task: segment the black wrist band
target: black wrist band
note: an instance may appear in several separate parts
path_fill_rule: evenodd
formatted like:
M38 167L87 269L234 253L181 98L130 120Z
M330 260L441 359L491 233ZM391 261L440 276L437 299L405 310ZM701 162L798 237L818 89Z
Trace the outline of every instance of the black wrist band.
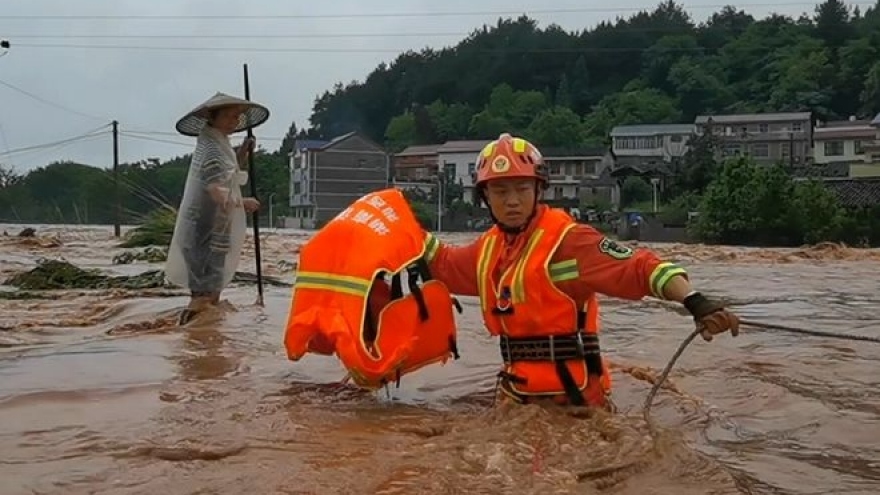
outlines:
M696 310L701 306L705 305L707 299L702 294L698 292L694 292L685 298L683 302L684 307L693 315L696 316Z

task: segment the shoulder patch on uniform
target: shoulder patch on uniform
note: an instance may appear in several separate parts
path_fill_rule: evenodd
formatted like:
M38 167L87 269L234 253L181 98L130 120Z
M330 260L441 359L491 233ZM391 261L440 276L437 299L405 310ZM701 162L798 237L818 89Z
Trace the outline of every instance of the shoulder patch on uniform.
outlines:
M599 244L599 250L613 258L621 260L631 258L634 253L633 249L619 244L615 241L605 236Z

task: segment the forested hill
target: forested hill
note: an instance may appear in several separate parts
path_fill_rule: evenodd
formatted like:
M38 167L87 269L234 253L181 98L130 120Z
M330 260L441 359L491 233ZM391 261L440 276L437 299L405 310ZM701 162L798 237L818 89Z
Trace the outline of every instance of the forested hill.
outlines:
M820 119L872 116L880 110L880 2L867 8L850 7L838 0L829 0L797 19L778 15L758 19L734 7L724 8L699 24L679 5L669 0L650 12L643 12L579 32L568 32L557 26L540 27L529 17L499 20L494 27L483 26L453 48L404 53L392 63L379 65L363 82L337 86L315 100L309 135L326 139L356 129L394 147L460 138L491 138L502 130L524 131L543 144L561 144L604 139L612 125L632 123L688 122L701 113L813 110Z

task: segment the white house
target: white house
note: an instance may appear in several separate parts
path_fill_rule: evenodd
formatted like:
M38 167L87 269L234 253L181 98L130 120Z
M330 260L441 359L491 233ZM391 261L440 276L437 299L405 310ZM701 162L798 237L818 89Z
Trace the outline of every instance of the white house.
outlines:
M688 141L694 130L694 124L649 124L645 125L624 125L614 127L611 132L612 147L616 156L658 157L666 161L683 156L688 150Z
M813 158L815 164L826 164L836 162L861 162L870 161L865 149L868 144L874 139L875 130L868 120L858 120L853 118L843 121L818 122L813 134L814 143Z
M548 200L577 200L581 197L580 190L583 182L597 179L610 158L607 154L605 149L599 148L592 149L580 148L573 148L569 149L552 147L543 150L543 157L549 173L549 186L544 198Z
M473 193L476 162L480 152L491 140L462 140L460 141L448 141L437 148L437 162L439 170L451 176L456 184L461 183L464 189L463 201L473 204Z

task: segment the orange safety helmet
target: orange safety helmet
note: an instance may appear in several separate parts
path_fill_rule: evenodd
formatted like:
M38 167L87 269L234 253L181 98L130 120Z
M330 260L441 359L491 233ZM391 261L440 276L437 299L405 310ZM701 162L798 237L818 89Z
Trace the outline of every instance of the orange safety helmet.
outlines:
M478 189L488 181L495 179L510 178L536 178L545 190L549 184L549 177L540 151L532 144L525 139L514 137L507 133L503 133L495 140L487 144L479 154L476 166L476 178L475 185Z

